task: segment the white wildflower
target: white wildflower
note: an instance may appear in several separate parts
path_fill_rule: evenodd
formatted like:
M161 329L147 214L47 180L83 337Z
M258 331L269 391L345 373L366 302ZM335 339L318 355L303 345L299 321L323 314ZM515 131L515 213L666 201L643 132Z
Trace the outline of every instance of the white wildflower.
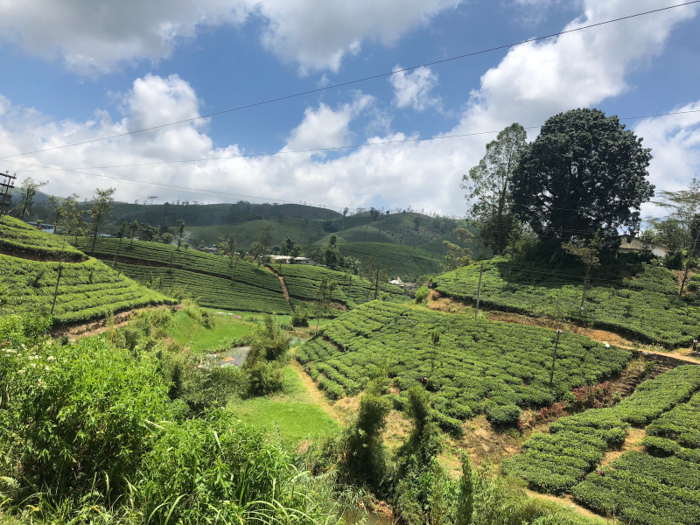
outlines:
M19 369L21 370L18 370L18 374L22 375L23 374L27 371L23 369Z
M30 365L32 368L36 368L36 364L35 363L31 363Z
M53 356L48 356L47 359L47 361L52 362L56 360L57 359Z
M607 343L605 343L605 347L608 348L610 348L611 345Z
M50 367L49 366L45 366L45 370L48 371L50 370Z
M39 387L43 389L45 389L47 385L42 379L39 379L38 384Z

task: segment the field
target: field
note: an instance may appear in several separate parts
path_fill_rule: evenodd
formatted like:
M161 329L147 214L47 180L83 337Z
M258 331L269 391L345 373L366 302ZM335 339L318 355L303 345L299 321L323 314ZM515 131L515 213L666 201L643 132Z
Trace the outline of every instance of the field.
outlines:
M374 288L369 281L360 277L319 267L300 265L291 265L283 264L270 266L284 278L286 286L291 297L296 299L308 301L313 300L323 277L335 281L338 285L333 295L333 300L349 308L353 308L374 299ZM380 295L386 295L395 299L400 299L403 292L397 287L384 283L380 283Z
M54 321L59 324L89 321L119 311L151 305L176 303L161 294L151 290L114 271L101 262L93 259L80 263L64 263L54 313ZM3 277L3 281L0 285L0 314L27 313L38 315L48 315L51 309L60 262L36 262L4 255L0 255L0 273Z
M194 353L200 353L215 349L228 341L250 334L256 325L228 315L217 315L214 311L210 311L212 326L208 328L189 316L183 311L179 311L174 316L168 328L168 335L178 343L188 348Z
M300 244L311 244L327 234L322 230L322 221L312 221L301 219L284 219L283 221L267 220L256 220L242 223L212 226L190 227L186 228L186 232L190 234L190 243L197 244L202 240L208 247L217 242L223 235L234 234L240 250L248 250L251 244L259 240L263 227L273 227L270 233L273 245L281 245L289 236Z
M344 256L351 256L364 261L374 255L387 271L391 278L408 276L413 279L417 278L422 275L430 275L440 273L444 259L434 254L418 248L402 245L372 242L365 242L361 243L348 243L339 245L340 253Z
M561 419L551 425L549 434L537 434L524 444L525 453L503 462L503 472L523 477L534 489L558 494L571 493L578 502L602 514L623 517L626 521L643 525L696 524L700 518L700 457L700 393L700 366L681 366L640 385L633 395L613 407L589 411ZM631 450L620 457L609 467L599 466L607 451L621 448L630 427L646 428L646 437L642 443L648 451Z
M511 286L507 287L509 261L498 258L485 262L480 302L485 306L532 316L583 322L597 328L618 333L646 343L659 344L669 348L689 346L700 333L700 308L694 306L698 298L695 292L679 300L676 275L664 268L647 266L633 278L594 280L588 292L583 313L579 312L582 293L583 274L570 272L565 274L528 267L513 267ZM475 301L479 278L479 266L470 266L442 275L436 279L437 289L441 294L468 301Z
M58 260L62 257L64 261L81 261L85 260L84 254L66 242L62 236L51 235L38 230L22 221L5 215L0 223L0 252L21 257L48 260Z
M270 274L275 279L278 290L274 291L269 289L250 285L241 281L184 270L117 263L116 268L128 276L150 287L165 290L174 295L184 295L197 299L202 306L229 310L244 310L256 312L275 314L291 314L278 279Z
M616 348L609 348L574 334L565 334L560 342L553 386L548 386L554 346L554 333L540 328L494 322L435 312L419 308L375 301L362 306L331 323L321 330L321 334L302 346L297 353L297 358L332 399L356 394L364 388L370 378L384 373L401 392L419 384L422 377L428 378L428 389L434 392L433 404L444 427L456 428L463 421L483 412L495 424L514 424L518 419L521 407L550 405L579 385L598 382L622 370L630 357L630 353ZM436 330L440 335L439 344L432 343L432 334Z
M226 406L245 422L263 428L272 435L279 436L284 444L293 449L302 440L307 438L317 441L321 441L340 432L341 426L317 405L311 397L297 374L291 367L287 367L285 371L283 392L270 396L232 401Z

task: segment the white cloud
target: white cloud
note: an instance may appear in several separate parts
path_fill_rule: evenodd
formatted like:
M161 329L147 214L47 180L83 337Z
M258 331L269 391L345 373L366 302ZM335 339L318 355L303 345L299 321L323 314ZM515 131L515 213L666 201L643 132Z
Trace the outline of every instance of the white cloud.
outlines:
M46 58L60 57L69 69L78 73L91 75L109 72L122 64L144 59L158 60L167 57L181 41L194 38L202 27L228 24L240 27L248 19L257 18L263 21L262 44L283 61L298 64L302 72L326 69L337 71L344 57L358 53L364 41L377 41L385 45L392 45L407 31L428 21L439 12L459 4L462 0L359 0L339 2L310 0L131 0L106 1L84 0L3 0L0 4L0 39L22 46L30 52Z
M395 90L395 95L394 102L398 108L412 107L417 111L421 112L430 106L439 107L441 103L440 96L431 96L431 91L438 85L438 75L432 71L429 67L422 67L409 72L401 71L392 75L389 79ZM394 71L400 70L400 66L395 66Z
M306 108L304 119L300 125L292 131L285 150L298 150L318 148L335 148L348 145L351 134L349 127L351 121L373 102L373 97L366 95L358 95L355 101L351 104L345 104L336 112L322 102L317 110Z
M700 112L645 119L634 127L634 132L644 138L644 146L652 148L653 159L650 166L651 182L661 189L669 191L675 191L686 188L693 177L700 177ZM647 214L662 216L668 212L657 208L651 204L647 204L642 210ZM700 100L680 108L675 108L673 112L700 111Z
M484 146L494 135L360 148L340 158L290 152L278 156L204 161L197 163L134 167L117 170L94 170L103 174L204 189L208 194L114 182L120 199L129 200L155 194L163 200L176 198L218 201L236 200L232 193L296 202L302 201L340 207L372 206L381 201L397 206L409 206L462 215L465 205L459 187L461 176L483 156ZM593 105L627 91L626 74L647 57L659 55L673 28L696 11L685 8L635 21L565 36L550 42L512 49L499 65L483 75L481 89L474 91L459 124L447 134L499 130L517 120L524 125L537 125L553 114L576 107ZM138 123L177 120L197 113L200 102L191 87L180 78L148 76L135 82L133 90L120 98L125 117L115 122L104 112L97 112L89 122L53 122L32 110L14 107L4 101L5 114L0 117L0 156L126 132ZM238 145L216 148L208 135L206 123L193 123L117 139L25 157L16 160L63 167L98 166L235 155L245 151ZM653 181L661 188L682 186L697 168L698 133L695 121L659 120L641 123L635 129L655 151L651 170ZM286 150L344 145L350 141L352 122L361 114L381 116L381 108L359 93L351 103L334 108L322 104L308 109L287 140ZM87 197L95 186L106 187L108 180L52 172L49 190L64 195L74 192ZM585 0L586 16L574 24L603 20L630 13L621 0ZM404 134L388 131L389 118L384 127L375 128L373 141L382 142L405 139ZM640 0L634 10L649 8L652 1ZM32 176L46 178L40 171Z

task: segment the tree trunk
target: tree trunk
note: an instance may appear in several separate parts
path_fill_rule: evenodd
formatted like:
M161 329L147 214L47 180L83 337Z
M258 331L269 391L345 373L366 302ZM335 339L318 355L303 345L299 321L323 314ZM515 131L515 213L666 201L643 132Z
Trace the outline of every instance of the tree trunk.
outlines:
M378 269L376 272L375 290L374 299L376 300L378 297L378 289L379 273L380 273Z
M98 216L96 219L92 245L91 254L94 254L94 251L97 237L98 233L99 227L100 218Z
M589 279L590 266L588 266L587 269L586 275L584 280L583 287L582 299L580 307L580 313L581 311L582 313L585 300L587 288L588 279Z

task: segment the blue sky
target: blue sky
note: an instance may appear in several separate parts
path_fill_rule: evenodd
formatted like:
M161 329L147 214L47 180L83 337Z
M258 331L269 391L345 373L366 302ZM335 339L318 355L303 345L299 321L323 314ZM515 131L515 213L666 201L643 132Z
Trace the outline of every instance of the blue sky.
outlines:
M285 153L271 157L162 164L176 160L343 146L350 144L497 130L515 122L534 127L555 113L578 107L597 107L621 117L700 109L700 35L696 5L560 37L555 40L491 53L160 130L84 145L0 160L0 168L49 182L48 192L89 197L95 187L116 186L118 199L131 201L157 194L160 202L176 199L205 202L232 202L245 195L252 201L306 202L334 207L407 207L462 216L466 207L459 180L480 158L490 136L361 148L335 153ZM99 2L88 0L10 0L0 7L0 157L99 138L381 73L656 8L680 4L681 0L470 0L361 0L321 3L316 0L170 0ZM700 162L700 113L628 122L655 151L650 178L661 189L679 189L698 173ZM81 168L80 174L58 170ZM94 168L126 164L123 168Z

